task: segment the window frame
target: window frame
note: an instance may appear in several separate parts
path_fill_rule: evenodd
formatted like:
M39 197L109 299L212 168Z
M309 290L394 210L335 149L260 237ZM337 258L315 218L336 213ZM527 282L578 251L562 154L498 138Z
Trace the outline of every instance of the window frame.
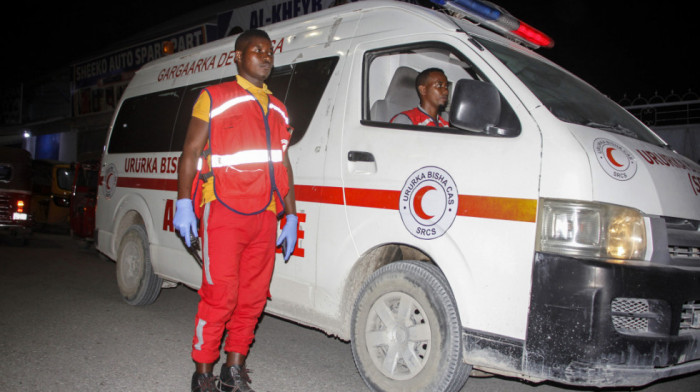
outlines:
M465 71L472 79L482 81L494 85L488 77L471 61L460 51L453 46L445 42L430 40L425 41L394 45L368 50L363 55L362 71L361 114L361 125L384 128L437 133L482 136L495 136L480 132L474 132L450 126L446 128L429 126L398 124L370 119L371 106L370 97L370 69L373 61L383 56L406 54L416 50L428 49L443 50L448 52L462 62L470 66ZM507 102L501 93L501 103ZM457 81L450 81L451 86L455 85ZM512 106L508 103L510 110L514 113ZM452 91L450 91L450 99L452 99ZM435 65L440 69L440 64Z

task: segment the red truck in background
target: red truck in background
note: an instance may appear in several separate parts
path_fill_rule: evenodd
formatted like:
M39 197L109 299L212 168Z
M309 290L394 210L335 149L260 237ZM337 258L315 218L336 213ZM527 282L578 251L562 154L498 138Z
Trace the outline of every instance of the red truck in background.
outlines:
M74 164L73 163L74 175L72 191L70 202L70 232L73 237L89 241L93 240L95 224L95 216L97 189L99 172L99 159L93 158L85 158Z

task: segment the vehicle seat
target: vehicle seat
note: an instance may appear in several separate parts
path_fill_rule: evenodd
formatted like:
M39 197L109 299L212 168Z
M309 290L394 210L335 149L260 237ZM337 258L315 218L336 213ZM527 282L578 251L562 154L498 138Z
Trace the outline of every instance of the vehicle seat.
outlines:
M419 105L419 99L415 87L415 80L419 72L409 67L401 66L395 72L390 83L384 99L377 100L372 106L370 112L370 120L375 121L388 122L397 114L403 111L411 109Z

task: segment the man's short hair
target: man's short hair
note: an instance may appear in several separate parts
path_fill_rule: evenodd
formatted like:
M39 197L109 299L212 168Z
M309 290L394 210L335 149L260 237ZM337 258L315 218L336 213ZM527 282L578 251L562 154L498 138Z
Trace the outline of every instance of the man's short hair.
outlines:
M416 92L418 93L418 97L420 94L418 87L425 84L429 75L434 72L439 72L443 74L444 76L444 72L441 68L431 67L433 68L428 68L419 73L416 78L415 83Z
M241 51L245 49L249 43L253 38L262 38L271 41L270 37L265 31L257 29L252 29L243 32L236 40L235 45L235 51Z

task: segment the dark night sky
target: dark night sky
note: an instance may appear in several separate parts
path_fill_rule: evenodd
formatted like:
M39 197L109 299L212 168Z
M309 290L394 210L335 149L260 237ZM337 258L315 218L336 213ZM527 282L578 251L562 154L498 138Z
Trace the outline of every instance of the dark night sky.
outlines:
M566 68L617 101L626 93L628 97L635 97L640 93L648 98L656 92L662 96L668 96L673 91L681 96L690 89L700 95L700 79L696 74L698 44L697 16L689 10L686 2L677 1L653 2L638 2L614 0L550 0L534 1L512 0L497 0L496 2L517 17L547 34L556 41L553 49L539 49L540 53Z
M541 54L553 60L587 81L613 99L618 100L626 93L628 97L635 97L640 93L647 98L657 92L665 97L673 91L681 95L691 89L700 95L700 79L695 74L698 62L691 60L697 50L697 17L688 11L686 2L670 1L656 3L609 0L496 0L495 2L520 19L547 34L555 40L555 48L538 50ZM176 0L125 0L107 5L96 5L94 1L75 0L67 3L57 2L37 4L33 2L19 2L17 12L3 12L3 80L19 80L22 75L50 70L98 52L99 48L137 33L195 8L218 1L206 0L181 2Z

